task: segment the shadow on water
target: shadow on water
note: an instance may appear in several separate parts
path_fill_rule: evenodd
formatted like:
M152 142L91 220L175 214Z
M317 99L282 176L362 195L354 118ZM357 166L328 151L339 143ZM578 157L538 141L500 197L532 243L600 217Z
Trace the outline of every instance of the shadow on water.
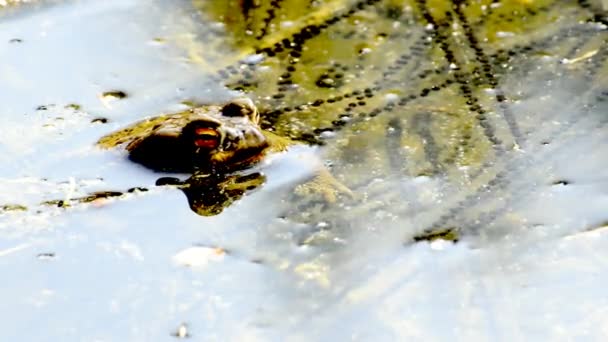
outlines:
M132 1L23 3L0 11L0 97L3 122L0 132L0 267L5 275L0 318L12 328L1 331L2 340L158 340L190 336L197 339L321 340L332 339L504 339L597 338L608 335L602 327L607 303L603 295L606 231L608 120L608 5L601 1L476 2L412 1L183 1ZM197 177L187 174L155 173L128 161L124 150L101 150L94 145L101 136L149 116L185 110L194 103L223 103L237 92L252 98L261 112L263 128L298 142L284 153L274 154L242 173ZM354 195L339 194L333 203L306 188L320 160Z

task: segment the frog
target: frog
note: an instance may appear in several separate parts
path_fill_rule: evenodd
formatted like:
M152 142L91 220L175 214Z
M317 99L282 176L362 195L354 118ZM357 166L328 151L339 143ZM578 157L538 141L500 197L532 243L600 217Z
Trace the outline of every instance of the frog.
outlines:
M255 189L262 185L266 179L262 172L242 172L261 162L267 154L283 152L290 146L298 142L277 135L260 127L260 113L252 100L246 97L237 97L225 103L197 106L181 112L156 116L136 123L104 136L97 141L96 145L104 149L124 147L130 160L156 172L185 173L193 174L183 181L173 177L162 177L157 180L156 185L163 186L174 186L182 190L188 200L191 210L202 216L211 216L219 214L246 193ZM319 165L313 180L306 184L300 185L298 189L306 188L309 193L320 193L329 202L335 202L338 193L353 195L350 190L332 177L330 173Z
M185 111L166 115L162 115L141 121L100 138L96 145L102 148L112 148L124 144L130 160L155 171L183 173L203 172L208 173L225 173L242 169L256 163L266 154L272 151L277 152L285 150L287 145L285 141L262 130L259 125L260 114L251 99L244 97L231 100L222 105L208 105L191 108Z

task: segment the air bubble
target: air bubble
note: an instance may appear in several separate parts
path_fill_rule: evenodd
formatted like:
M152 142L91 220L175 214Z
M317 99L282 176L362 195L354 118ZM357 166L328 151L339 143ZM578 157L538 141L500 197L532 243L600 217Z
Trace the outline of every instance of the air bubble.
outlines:
M335 132L331 131L325 131L321 133L320 136L321 139L327 139L335 137Z
M385 102L389 103L393 103L399 100L399 96L397 94L391 93L389 93L384 96Z

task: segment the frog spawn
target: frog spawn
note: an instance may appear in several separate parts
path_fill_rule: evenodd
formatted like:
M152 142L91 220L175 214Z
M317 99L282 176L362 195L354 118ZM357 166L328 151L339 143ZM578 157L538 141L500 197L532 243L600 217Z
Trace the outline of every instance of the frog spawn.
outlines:
M262 109L263 126L296 139L319 144L357 134L381 117L388 130L397 121L413 138L403 137L387 155L401 155L394 160L403 167L392 167L404 177L431 176L450 180L455 185L446 187L455 193L442 213L423 225L427 231L455 226L477 231L500 218L511 204L500 204L498 209L472 209L488 198L516 184L530 184L523 180L511 179L530 165L516 152L526 148L529 154L538 151L525 117L514 110L518 95L518 90L504 88L510 73L524 75L536 65L535 54L545 54L577 61L578 50L606 39L600 27L603 19L595 7L584 2L568 8L587 20L571 26L551 27L538 26L534 16L547 16L560 12L560 5L556 2L528 4L519 12L508 6L484 6L476 13L478 4L459 3L433 7L423 0L394 5L394 1L350 1L350 7L327 16L315 23L304 24L300 30L269 45L282 20L289 20L288 1L272 3L272 15L269 20L277 19L257 35L256 62L231 65L218 72L218 78L230 88L250 93ZM589 79L590 88L597 87L599 78L592 76L606 64L606 48L586 58L592 67L571 74ZM412 153L423 150L425 168L419 168ZM564 137L565 131L545 131L552 141ZM332 155L331 160L347 160L349 153ZM450 127L452 118L456 117L459 122L450 132L439 126ZM482 213L470 219L462 220L468 211ZM471 184L471 189L461 192L457 183ZM509 30L527 30L526 34L503 34ZM537 118L540 122L550 118L551 113L545 112ZM329 39L334 48L325 50L323 43ZM335 50L352 51L346 57ZM343 178L351 181L352 175L344 173ZM430 122L425 129L421 122L425 120ZM332 56L330 61L316 56ZM438 135L441 130L451 139ZM256 16L250 9L247 16ZM338 162L337 167L349 168ZM584 31L586 39L579 38ZM269 77L269 68L275 76Z

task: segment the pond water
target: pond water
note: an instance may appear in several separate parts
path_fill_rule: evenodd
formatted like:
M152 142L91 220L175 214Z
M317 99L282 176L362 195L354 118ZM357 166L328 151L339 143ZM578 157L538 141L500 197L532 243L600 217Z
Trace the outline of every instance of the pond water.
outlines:
M262 1L257 8L252 1L71 1L0 3L0 118L0 272L3 276L0 341L162 341L188 337L194 340L528 340L605 340L608 303L602 284L607 283L608 199L608 3L600 1L578 2L479 1L453 4L441 1ZM103 150L95 145L100 137L144 118L187 109L193 103L221 103L243 94L253 99L261 112L264 128L305 143L296 144L244 172L263 172L266 182L214 216L199 216L189 208L185 194L175 188L154 186L160 176L188 178L187 174L158 174L128 160L121 149ZM293 190L313 177L320 162L355 195L340 194L334 204ZM127 194L64 207L44 203L79 198L99 191L119 191ZM456 239L427 237L448 230Z

